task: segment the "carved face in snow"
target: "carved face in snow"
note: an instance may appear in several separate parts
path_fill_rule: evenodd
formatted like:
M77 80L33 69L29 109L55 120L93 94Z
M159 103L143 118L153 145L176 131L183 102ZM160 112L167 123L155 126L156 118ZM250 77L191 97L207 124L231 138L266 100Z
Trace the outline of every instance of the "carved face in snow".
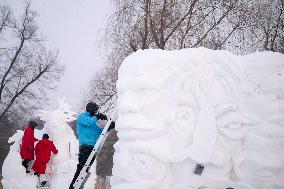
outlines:
M244 79L241 71L233 66L241 64L236 62L237 58L231 54L223 54L219 57L218 52L206 52L198 58L182 63L178 61L171 63L167 62L168 59L179 59L175 57L155 57L155 53L151 58L152 62L143 63L145 56L142 60L131 57L122 66L119 73L119 80L117 85L118 95L118 107L119 111L117 126L119 141L115 147L116 151L114 158L115 162L113 171L114 175L113 183L114 189L141 188L140 185L147 189L164 188L186 188L202 186L203 183L207 183L208 188L217 188L216 179L224 184L224 188L231 186L237 186L234 188L247 188L239 183L232 183L231 178L233 170L241 180L250 179L245 183L261 182L261 178L276 177L282 176L284 163L275 159L277 157L282 157L283 151L277 151L282 144L273 143L258 144L248 133L250 126L256 123L247 118L246 112L241 109L239 100L240 80ZM192 173L197 162L205 166L203 174L198 177L199 183L190 179L186 183L184 178L192 178L196 176ZM279 120L274 112L266 118L272 123ZM264 157L275 164L264 162ZM266 156L260 157L263 151L267 152ZM261 146L265 146L266 150L260 151ZM282 137L283 133L276 136ZM246 144L251 148L245 148ZM281 163L276 165L275 162Z
M151 82L151 86L149 86L149 78L145 77L130 78L127 80L121 80L119 83L119 97L118 106L119 106L121 115L118 116L118 129L123 131L118 135L122 138L127 137L132 137L137 139L142 138L149 138L165 132L168 126L168 122L167 118L169 114L169 95L168 88L161 88L163 84L160 78L156 78ZM136 83L141 80L141 85ZM125 133L130 135L120 135Z
M254 92L250 98L246 98L244 106L246 110L251 117L258 121L257 125L253 128L253 132L250 132L243 142L243 154L242 161L238 162L239 166L238 175L242 180L259 188L283 188L284 184L284 139L284 129L283 125L284 121L284 87L283 89L284 76L277 70L268 70L269 72L265 78L265 82L259 83L261 80L257 79L256 85L250 85Z
M245 119L234 105L236 102L236 89L238 86L238 78L234 76L237 69L223 65L223 62L213 55L211 55L208 62L189 62L176 79L172 92L172 111L171 115L173 115L171 122L173 124L169 132L171 139L176 147L174 161L181 161L190 158L200 163L218 163L213 161L214 150L218 150L216 146L221 144L216 144L217 137L228 137L234 139L241 139L247 131ZM226 155L223 156L230 156L229 151ZM228 159L230 157L223 157Z
M167 161L165 157L169 157L168 150L168 140L163 137L158 139L148 140L138 140L131 142L120 140L115 144L116 153L114 157L114 162L117 162L114 164L113 171L112 186L117 189L126 189L141 188L141 187L150 189L151 188L157 188L170 189L170 184L171 180L170 173L170 165Z
M169 189L170 183L169 176L170 172L168 160L170 156L170 150L169 141L166 134L170 125L170 100L172 81L172 77L169 73L168 66L166 60L160 59L156 61L164 62L163 67L152 62L137 62L130 64L133 62L126 62L127 66L123 65L120 69L119 76L119 80L117 84L118 98L118 104L119 114L116 123L116 129L118 132L119 141L115 145L114 165L113 170L112 187L118 189L149 188L158 188Z
M240 172L239 177L245 182L253 185L259 188L282 188L284 185L283 176L284 178L284 151L283 147L284 143L284 140L265 138L253 133L250 133L244 141L243 148L243 160L240 166Z
M154 66L156 65L151 63L146 64L134 63L129 62L127 66L121 66L119 74L120 79L117 84L119 113L117 123L118 137L121 139L125 138L140 139L152 138L165 133L169 125L170 95L170 79L166 65L163 67Z

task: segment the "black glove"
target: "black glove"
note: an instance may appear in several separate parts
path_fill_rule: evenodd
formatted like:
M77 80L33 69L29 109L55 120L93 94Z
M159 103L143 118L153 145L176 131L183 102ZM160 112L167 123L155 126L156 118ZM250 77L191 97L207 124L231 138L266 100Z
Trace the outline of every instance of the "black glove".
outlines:
M108 131L109 131L115 128L115 123L116 122L112 121L108 129Z
M99 119L102 120L107 120L107 116L101 113L98 113L95 115L99 121Z

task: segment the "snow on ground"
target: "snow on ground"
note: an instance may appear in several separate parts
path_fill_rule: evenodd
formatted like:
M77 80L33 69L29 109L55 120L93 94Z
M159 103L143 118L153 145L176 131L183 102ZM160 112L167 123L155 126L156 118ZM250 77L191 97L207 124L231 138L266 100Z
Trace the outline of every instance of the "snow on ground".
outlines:
M50 189L67 189L69 186L76 170L78 156L78 142L73 131L67 123L76 119L74 116L75 112L71 111L70 107L62 98L59 102L59 108L53 111L41 111L39 113L41 120L46 121L43 129L39 130L35 129L35 138L41 139L43 133L48 133L50 138L54 143L58 150L58 155L51 155L51 160L47 166L46 173L47 178L50 185ZM4 162L2 169L3 176L2 183L4 189L35 189L38 181L37 177L33 175L33 171L31 174L26 174L25 169L22 165L22 160L20 154L20 147L23 131L18 130L9 140L9 143L13 143L10 148L10 150ZM95 164L91 170L92 175L86 184L84 189L93 189L95 182L96 175L95 174Z
M204 48L195 48L176 51L150 50L140 50L127 57L121 65L117 84L119 113L116 128L119 140L115 145L113 176L111 179L112 189L164 189L227 188L231 187L237 189L284 189L284 183L284 55L271 52L259 52L243 56L238 56L226 51L215 51Z

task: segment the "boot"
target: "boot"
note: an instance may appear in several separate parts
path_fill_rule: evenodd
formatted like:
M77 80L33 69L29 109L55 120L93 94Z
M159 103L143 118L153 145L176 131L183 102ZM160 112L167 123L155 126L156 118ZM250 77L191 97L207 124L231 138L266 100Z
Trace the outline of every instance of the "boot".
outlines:
M41 181L41 187L45 186L47 183L47 181L43 181L42 183Z

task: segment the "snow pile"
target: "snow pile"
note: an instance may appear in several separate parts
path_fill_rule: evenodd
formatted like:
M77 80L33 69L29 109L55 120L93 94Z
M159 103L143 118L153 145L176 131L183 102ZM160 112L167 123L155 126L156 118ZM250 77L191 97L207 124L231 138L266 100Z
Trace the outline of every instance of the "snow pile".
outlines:
M125 59L119 71L119 77L117 85L119 114L116 126L118 133L119 140L115 145L113 176L111 180L112 189L173 189L208 188L263 189L284 189L284 84L284 55L278 53L264 52L242 56L238 56L226 51L215 51L204 48L178 50L176 51L148 50L136 52Z
M51 111L40 111L40 119L46 122L42 130L35 129L35 138L41 139L43 133L48 133L51 139L58 150L58 155L52 155L49 164L47 165L46 174L51 189L67 189L69 186L76 170L76 166L78 161L78 142L71 128L67 123L76 119L74 116L75 112L71 111L69 106L63 99L59 101L59 106L57 110ZM20 154L20 147L23 131L20 130L9 139L9 143L15 143L11 145L9 153L4 162L2 169L3 177L2 182L4 189L35 189L38 181L36 176L33 175L33 171L30 175L25 173L25 169L22 165L22 160ZM92 189L94 185L95 174L92 174L91 179L86 184L86 188ZM92 173L95 173L95 170L91 170Z

